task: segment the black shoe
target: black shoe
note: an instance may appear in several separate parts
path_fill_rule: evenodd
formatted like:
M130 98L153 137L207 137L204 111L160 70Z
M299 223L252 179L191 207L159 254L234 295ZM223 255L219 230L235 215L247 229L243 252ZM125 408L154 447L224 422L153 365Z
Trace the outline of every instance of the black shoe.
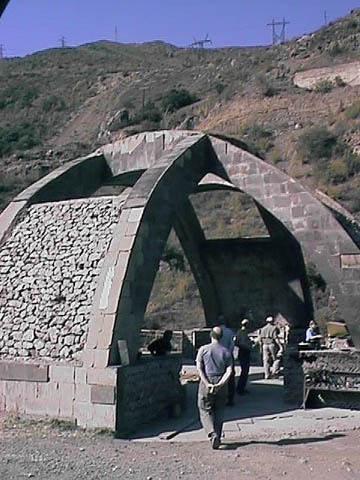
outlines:
M218 436L214 433L211 438L211 443L212 449L218 449L220 445L220 440Z

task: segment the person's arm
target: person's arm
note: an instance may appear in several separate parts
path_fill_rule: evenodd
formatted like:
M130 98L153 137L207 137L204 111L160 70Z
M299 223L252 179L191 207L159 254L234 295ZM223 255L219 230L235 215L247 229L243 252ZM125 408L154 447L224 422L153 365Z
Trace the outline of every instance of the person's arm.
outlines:
M196 360L196 367L199 374L200 380L208 389L213 386L211 385L203 369L203 363L198 353L198 356Z
M232 367L230 364L226 369L225 373L224 374L221 378L220 381L213 385L216 390L220 389L221 388L228 382L230 377L232 373Z

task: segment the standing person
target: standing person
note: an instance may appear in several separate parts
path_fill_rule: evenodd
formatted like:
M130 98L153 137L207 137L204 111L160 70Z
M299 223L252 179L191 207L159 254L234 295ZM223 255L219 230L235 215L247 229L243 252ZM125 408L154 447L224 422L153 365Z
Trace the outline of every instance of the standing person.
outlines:
M231 356L232 360L232 370L231 375L228 382L228 389L227 406L234 406L235 386L235 371L234 348L234 332L228 326L223 315L218 316L218 321L223 333L220 343L228 350Z
M213 328L210 334L211 343L200 347L196 359L196 366L200 377L200 381L198 393L198 406L200 414L200 420L208 438L209 438L213 449L218 449L220 445L222 432L222 428L227 395L227 383L231 375L232 367L232 360L229 351L219 343L223 334L222 328L218 326Z
M263 364L265 372L265 379L269 379L271 375L271 369L276 359L276 355L278 351L282 352L283 348L281 343L279 339L279 332L278 328L274 323L274 319L271 315L266 318L266 325L261 328L259 336L260 347L262 352Z
M236 389L236 391L239 395L243 395L249 393L246 389L247 382L249 373L251 351L253 347L254 343L250 338L248 332L249 319L243 319L241 323L241 328L237 332L235 338L235 344L238 348L238 359L241 370Z

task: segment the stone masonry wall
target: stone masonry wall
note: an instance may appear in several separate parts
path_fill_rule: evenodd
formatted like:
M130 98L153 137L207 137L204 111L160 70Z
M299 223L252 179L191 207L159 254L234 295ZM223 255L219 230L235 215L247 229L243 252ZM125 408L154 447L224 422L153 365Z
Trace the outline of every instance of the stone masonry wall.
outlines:
M0 358L36 358L58 360L81 360L80 355L86 341L90 309L101 264L110 243L113 229L119 218L125 198L121 196L75 200L32 205L14 228L9 237L0 248Z
M184 392L180 383L180 373L182 362L182 356L170 354L164 357L160 357L142 358L139 363L119 368L118 373L117 408L117 434L121 436L126 436L141 426L156 418L166 418L173 413L172 409L182 406Z

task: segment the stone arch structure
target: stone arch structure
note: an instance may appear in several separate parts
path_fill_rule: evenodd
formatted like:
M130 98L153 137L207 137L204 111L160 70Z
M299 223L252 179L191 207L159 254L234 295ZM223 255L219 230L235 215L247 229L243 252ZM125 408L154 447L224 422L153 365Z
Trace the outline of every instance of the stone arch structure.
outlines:
M261 287L272 284L277 287L261 300L268 308L285 316L294 329L305 329L313 307L306 277L305 262L313 262L331 290L356 346L360 344L360 328L357 316L360 305L360 263L359 241L350 228L345 229L334 215L334 205L322 200L282 172L253 155L233 140L196 132L164 131L140 134L102 148L93 154L73 161L56 170L18 195L0 217L1 327L3 332L0 341L0 408L74 418L80 425L116 428L124 431L141 422L141 409L149 415L149 400L156 391L165 391L155 384L166 378L176 378L179 361L170 358L155 364L137 364L138 335L162 251L171 228L175 229L196 279L202 299L207 325L215 324L218 313L235 314L239 298L253 296L249 286L255 279L248 264L257 265L266 281ZM55 240L67 228L80 243L67 246L73 267L70 274L79 278L76 285L57 295L45 286L42 297L62 302L57 314L66 318L54 347L45 332L47 315L36 312L36 305L42 303L35 293L33 327L26 324L27 288L21 283L12 288L9 276L16 265L18 282L30 281L23 257L19 268L16 256L25 249L29 222L36 229L45 208L49 219L57 215L64 228L53 228ZM207 241L188 196L196 191L205 188L223 188L244 192L254 200L269 232L268 239L228 241ZM131 185L113 203L112 224L103 226L108 200L97 199L91 195L105 183L124 183ZM43 255L45 242L43 236L38 260L47 259L46 269L59 268L59 282L48 281L53 289L63 284L63 262L61 241L53 241L57 249L53 255ZM21 331L30 331L26 345L15 341L11 325L17 322ZM126 342L130 360L130 366L120 365L118 341ZM80 219L72 212L70 227L65 226L68 211L75 203L92 207L81 207ZM159 408L169 403L169 398L162 397L151 403ZM25 232L21 247L15 250L17 232ZM86 301L76 304L74 290L81 296L86 292ZM44 407L45 398L50 395L54 404ZM37 339L46 345L40 350L33 344ZM151 394L144 400L144 381ZM99 228L105 237L96 244ZM4 350L5 337L13 346ZM69 332L74 322L79 334ZM96 249L89 261L88 248ZM81 243L84 237L92 239L93 243ZM78 225L89 224L84 233ZM264 310L258 309L260 325ZM14 395L14 380L20 395ZM149 377L155 378L155 383L150 385ZM39 315L45 325L38 325ZM135 406L129 407L129 397Z

